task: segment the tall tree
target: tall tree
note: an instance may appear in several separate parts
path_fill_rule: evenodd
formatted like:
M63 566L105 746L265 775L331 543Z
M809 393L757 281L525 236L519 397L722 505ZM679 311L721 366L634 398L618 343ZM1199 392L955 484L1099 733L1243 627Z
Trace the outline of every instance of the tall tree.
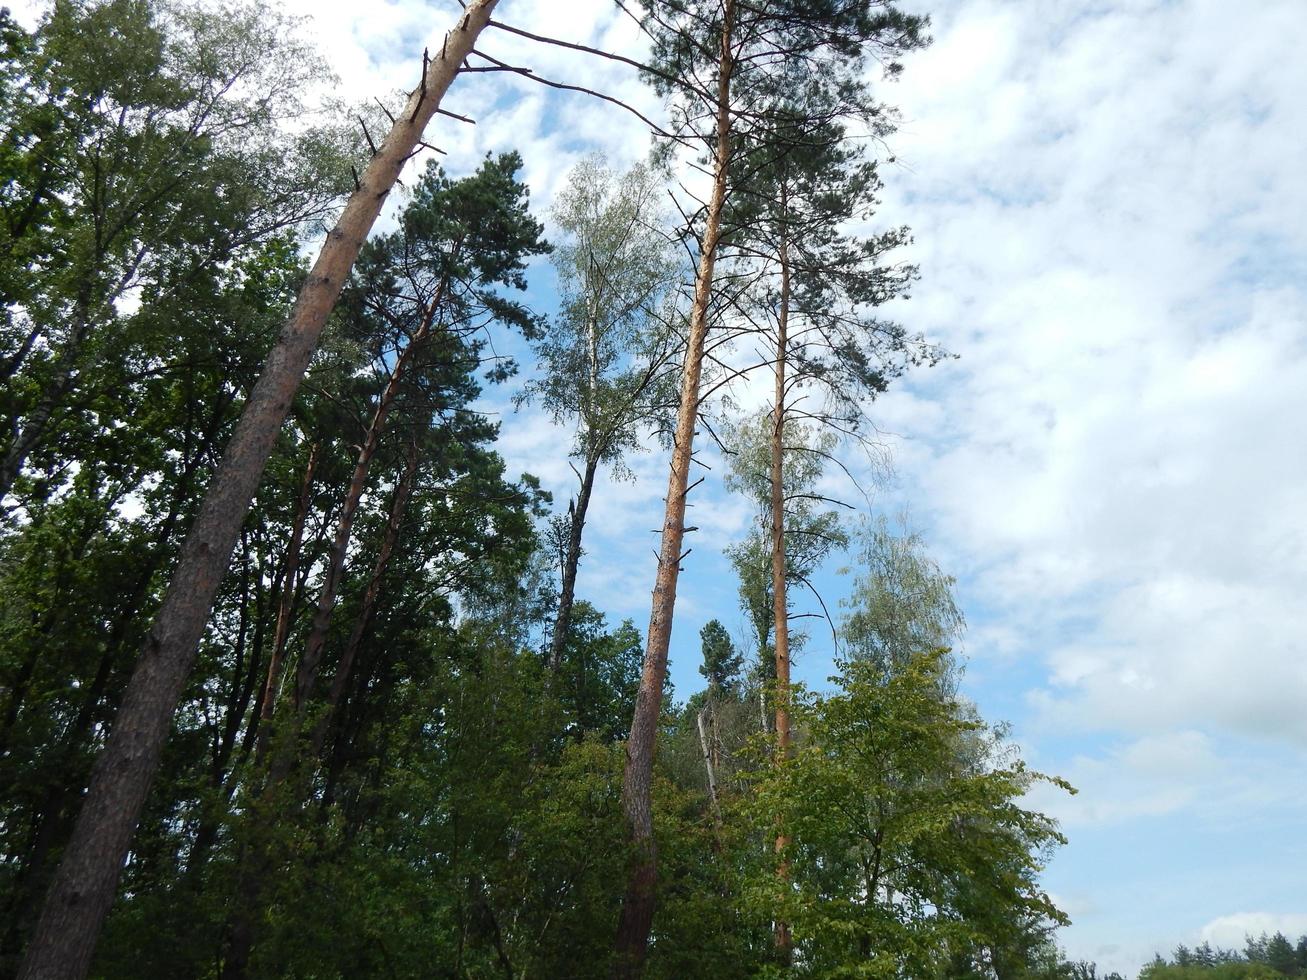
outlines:
M653 918L657 872L651 808L651 783L653 752L685 534L685 509L699 408L705 347L712 313L714 271L724 232L723 219L728 190L743 182L733 169L739 150L768 142L769 123L750 99L767 88L788 61L802 60L812 73L850 65L860 67L871 49L890 61L897 52L922 42L923 19L900 12L891 0L815 3L778 0L759 4L725 0L672 4L646 0L643 25L653 42L652 78L656 87L672 101L672 136L699 153L712 182L709 194L689 223L697 239L699 262L695 279L682 381L645 660L623 780L623 804L635 851L618 929L616 977L634 977L641 972Z
M841 627L846 657L868 662L886 677L921 650L954 646L966 623L953 595L954 582L925 551L920 535L906 530L895 531L884 517L863 522L856 530L855 577L851 597L841 603L848 610Z
M420 419L468 412L466 397L455 397L449 374L456 379L466 374L469 337L485 330L492 322L534 333L536 318L524 307L500 294L501 287L524 289L526 260L550 249L541 237L543 229L529 213L527 188L516 179L522 159L514 152L486 159L474 175L455 181L433 163L428 166L400 220L401 229L368 245L359 265L350 331L371 333L373 366L381 389L367 402L368 417L336 518L317 599L284 712L272 707L271 719L279 730L263 791L265 807L275 803L277 790L301 761L306 740L310 755L316 755L353 669L354 649L346 645L324 704L318 694L319 680L354 527L368 485L369 474L396 411L404 428L421 430ZM222 976L244 977L255 938L254 914L267 872L266 856L254 856L244 869L243 906L235 913ZM411 484L418 457L416 443L401 482ZM508 365L495 365L493 377L506 377ZM267 688L275 691L276 681L270 672ZM374 574L385 574L384 561ZM401 510L407 501L395 498ZM275 808L265 816L277 819Z
M195 657L196 647L264 467L321 332L354 261L387 196L495 6L496 0L473 0L433 58L365 170L313 266L295 308L247 402L241 418L183 548L169 590L149 632L108 741L98 761L72 837L49 892L19 975L26 980L85 976L162 749L172 717Z
M877 315L876 307L903 293L915 274L913 266L892 262L891 251L909 240L906 228L893 229L875 236L846 230L866 226L872 218L880 185L874 161L867 160L861 136L882 139L892 131L892 111L875 101L864 76L844 65L818 73L799 56L760 88L759 95L770 138L750 148L751 181L746 192L734 197L729 217L736 238L751 243L758 268L759 316L753 327L766 341L773 374L770 443L770 555L776 670L776 734L778 759L784 760L791 746L787 706L790 677L785 513L795 498L785 485L786 455L813 450L830 461L832 446L787 446L788 424L796 420L845 437L859 438L871 403L906 366L938 360L939 350ZM777 941L783 955L789 946L784 922L777 925ZM783 832L776 843L780 853L788 843Z
M111 0L99 4L56 2L15 62L23 89L3 139L15 151L16 179L5 191L8 220L0 248L4 265L21 263L24 275L0 274L0 293L18 328L5 338L5 374L12 386L0 406L4 414L0 445L0 499L10 493L35 453L38 473L62 457L57 437L86 413L105 377L98 364L130 356L122 301L133 293L150 293L164 279L200 279L207 268L230 261L242 248L304 221L323 217L343 190L339 174L323 174L324 133L316 127L292 136L287 123L305 114L304 91L324 75L308 48L290 38L291 21L258 5L236 6L222 15L161 0Z
M577 492L570 502L563 529L558 609L550 645L550 667L558 673L569 630L585 523L599 466L609 463L622 473L624 455L641 446L641 431L657 421L669 397L667 364L674 350L675 333L669 328L665 304L675 271L661 203L663 182L654 170L643 164L616 176L597 155L576 165L551 214L562 236L553 257L560 283L561 307L535 348L544 376L527 384L522 398L537 399L556 421L576 426L572 454L581 460Z
M787 880L777 881L773 867L759 867L757 873L758 916L791 924L796 961L805 975L935 976L966 941L991 942L1005 935L1008 923L1029 916L1066 921L1036 881L1047 849L1065 841L1049 819L1020 805L1032 782L1048 779L1010 760L998 736L938 692L947 661L938 650L917 654L887 681L866 661L844 664L838 691L825 697L794 696L794 712L806 740L784 767L763 760L749 807L760 834L772 833L778 813L792 833ZM986 747L976 764L958 756L958 745L973 742Z

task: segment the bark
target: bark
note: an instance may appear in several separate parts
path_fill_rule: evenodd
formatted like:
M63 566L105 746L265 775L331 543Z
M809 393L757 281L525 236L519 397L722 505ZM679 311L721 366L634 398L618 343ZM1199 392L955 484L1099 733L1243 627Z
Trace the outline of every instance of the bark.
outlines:
M783 467L787 338L790 297L790 272L787 243L783 236L779 248L781 275L781 292L777 326L777 343L775 363L775 389L770 453L771 459L770 486L772 530L772 580L776 670L777 676L775 718L776 740L776 763L783 765L790 752L791 738L789 711L790 693L790 667L786 561L784 527L785 518L784 471ZM783 962L789 962L792 946L792 934L788 923L778 920L774 926L775 945ZM777 873L783 882L789 879L788 861L785 856L790 840L779 821L775 848L778 858ZM782 192L782 213L786 204Z
M726 0L718 72L716 148L713 187L708 207L692 307L659 557L644 661L626 753L621 800L632 844L631 866L619 920L613 974L617 980L636 980L643 972L656 901L657 853L652 824L652 769L655 737L660 713L685 529L685 508L700 394L700 385L709 306L730 162L730 83L734 68L732 47L736 0Z
M576 579L581 552L583 529L597 471L598 461L597 454L591 453L580 481L580 487L572 511L567 549L562 570L559 606L551 642L550 663L551 671L556 675L561 666L563 650L566 644L574 600Z
M710 801L716 819L720 820L715 774L709 743L704 724L704 715L708 709L706 705L696 716L698 733L705 764Z
M268 735L279 690L296 598L299 588L299 562L302 550L304 525L311 505L313 483L320 446L314 443L310 450L287 551L287 557L272 650L258 718L259 731L256 737L255 759L262 760L266 751Z
M328 696L326 709L315 725L310 742L310 755L315 757L320 754L330 726L351 679L353 666L374 611L384 577L397 544L405 512L413 490L418 466L418 448L415 442L410 444L405 470L395 491L383 540L359 612L336 670Z
M395 362L356 459L345 500L337 521L316 609L296 675L291 714L283 730L274 733L271 763L262 796L270 804L273 791L290 777L301 756L301 739L321 664L341 582L350 539L368 475L388 419L414 357L427 340L443 294L443 285L425 312L420 326ZM230 923L222 974L223 980L237 980L246 976L247 963L255 941L254 917L272 857L266 853L250 853L244 860L238 888L240 897Z
M428 66L425 75L371 161L321 251L286 326L275 345L254 388L185 544L165 600L149 631L109 740L96 765L79 819L47 898L19 976L21 980L75 980L87 975L102 924L109 909L176 708L195 659L197 647L241 527L277 437L330 312L385 199L498 1L473 0Z

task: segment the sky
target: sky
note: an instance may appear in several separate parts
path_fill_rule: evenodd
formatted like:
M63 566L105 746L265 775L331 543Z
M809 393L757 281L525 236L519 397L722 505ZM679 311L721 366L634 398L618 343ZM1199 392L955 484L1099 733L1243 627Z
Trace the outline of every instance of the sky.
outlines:
M960 356L906 381L872 406L895 472L873 481L872 509L909 520L956 585L968 621L963 688L990 721L1006 720L1031 765L1067 778L1080 793L1041 792L1030 801L1059 819L1071 842L1053 858L1044 882L1075 923L1059 935L1069 955L1130 976L1158 950L1205 941L1240 946L1245 932L1306 932L1307 796L1307 439L1307 62L1304 0L932 0L904 4L932 16L934 45L908 57L902 78L877 90L903 114L885 166L884 225L910 224L922 280L892 315ZM648 152L648 129L623 110L500 75L457 79L444 106L478 120L474 127L441 117L427 134L453 173L467 172L488 151L517 149L542 217L577 159L598 150L623 167ZM436 47L458 6L434 0L284 0L339 76L338 96L387 99L416 81L423 45ZM596 491L578 590L611 616L647 623L667 458L656 450L633 460L634 480L604 479ZM695 499L696 534L678 601L671 670L680 698L698 688L698 629L713 616L742 634L732 574L720 550L746 533L752 511L722 489L718 466ZM516 26L639 56L638 32L607 0L502 0L497 16ZM494 33L484 36L484 50L552 78L612 92L657 119L661 103L622 66ZM539 413L505 411L500 447L514 471L532 471L565 502L573 484L561 434ZM819 685L832 668L829 645L816 630L797 675ZM533 269L532 300L551 305L550 270Z

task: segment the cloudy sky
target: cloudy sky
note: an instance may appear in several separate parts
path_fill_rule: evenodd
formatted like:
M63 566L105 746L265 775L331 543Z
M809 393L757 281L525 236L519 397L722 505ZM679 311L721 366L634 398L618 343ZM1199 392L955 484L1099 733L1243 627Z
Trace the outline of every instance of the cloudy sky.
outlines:
M1060 818L1072 842L1053 860L1046 882L1076 922L1062 937L1069 953L1130 974L1156 950L1204 939L1237 945L1248 930L1307 931L1302 872L1307 865L1307 657L1307 214L1306 5L1300 0L1252 0L1233 12L1227 0L1047 0L1024 3L940 0L930 5L935 41L885 94L904 113L887 176L885 222L911 224L923 280L895 315L962 355L884 398L875 415L893 451L896 476L873 500L887 514L907 510L940 562L956 577L968 621L966 688L991 720L1007 719L1031 764L1070 779L1080 794L1040 796L1037 802ZM483 75L458 81L447 105L479 120L475 128L441 120L432 141L449 150L450 169L469 168L486 149L519 148L536 201L545 208L577 157L599 148L621 165L647 152L647 132L618 109ZM365 95L410 85L423 44L434 43L452 12L421 0L368 4L296 0L351 93ZM666 461L656 453L637 461L635 482L605 484L598 495L580 590L612 615L646 622ZM673 650L673 675L682 697L697 687L697 628L714 615L740 630L729 569L718 551L747 528L748 508L707 483L693 519L704 530L688 563ZM503 0L500 17L522 27L618 50L638 52L637 33L603 0L562 4ZM653 115L660 104L619 67L496 35L483 48L552 77L618 93ZM506 416L503 447L516 467L537 472L565 500L572 476L544 419ZM830 668L817 630L800 674L818 684ZM542 268L537 290L548 303L548 274Z
M912 225L923 279L895 316L961 355L886 396L874 412L893 454L895 475L872 499L879 511L908 514L957 584L968 621L966 689L990 720L1009 720L1028 760L1080 787L1078 796L1041 795L1036 802L1060 818L1071 842L1052 862L1046 882L1076 923L1061 936L1070 954L1131 975L1155 950L1203 940L1239 945L1246 931L1306 932L1307 795L1307 259L1307 72L1305 0L941 0L909 4L932 15L934 42L883 95L904 113L886 175L885 223ZM622 166L647 152L648 132L622 111L495 75L459 79L445 106L478 119L474 128L442 118L429 136L454 172L470 169L487 150L519 149L536 203L545 209L574 161L597 149ZM414 83L424 44L435 46L457 5L433 0L283 0L303 16L350 99L386 95ZM579 591L616 617L646 622L666 460L656 453L635 461L637 479L598 490ZM693 516L703 531L687 564L673 648L673 676L682 697L697 687L697 629L713 615L740 630L731 576L719 550L746 530L750 511L709 481ZM639 55L637 32L604 0L502 0L499 17L521 27ZM492 34L482 48L551 77L613 91L654 115L661 106L624 68ZM505 415L502 447L515 468L534 471L565 500L572 480L556 433L537 415ZM800 674L816 684L829 672L829 654L816 634ZM542 267L532 289L549 305L549 271Z

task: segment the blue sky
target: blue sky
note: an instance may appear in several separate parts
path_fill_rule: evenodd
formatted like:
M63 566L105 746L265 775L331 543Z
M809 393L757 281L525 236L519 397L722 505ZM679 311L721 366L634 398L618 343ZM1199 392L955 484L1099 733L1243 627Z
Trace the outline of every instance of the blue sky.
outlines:
M1306 932L1307 762L1307 439L1307 62L1304 0L938 0L906 3L934 18L934 46L908 58L903 78L883 92L904 114L886 176L884 223L912 225L923 279L894 315L962 356L897 388L874 407L896 474L876 486L875 508L894 516L905 509L957 586L969 624L965 689L991 721L1008 720L1029 762L1080 787L1077 797L1046 793L1032 801L1060 818L1071 843L1055 857L1045 881L1076 922L1061 937L1070 954L1131 975L1156 950L1204 940L1238 945L1245 931ZM478 75L457 81L445 104L478 120L475 128L441 118L430 135L451 171L470 170L487 150L518 149L542 213L580 155L600 149L619 167L645 154L649 138L639 122L615 109L512 79ZM437 44L457 5L423 0L282 0L300 14L342 79L337 94L359 101L413 84L421 46ZM579 594L645 626L667 461L657 451L634 461L635 480L597 489ZM711 477L696 501L697 540L682 583L671 668L680 697L697 687L697 630L714 615L739 632L732 575L719 550L744 532L752 515ZM524 28L638 54L638 36L605 0L502 0L498 16ZM624 68L499 35L485 37L484 49L552 77L615 92L656 118L661 106ZM529 412L505 418L502 447L514 468L534 471L565 501L573 478L549 421ZM818 683L829 670L829 649L817 628L799 675Z

